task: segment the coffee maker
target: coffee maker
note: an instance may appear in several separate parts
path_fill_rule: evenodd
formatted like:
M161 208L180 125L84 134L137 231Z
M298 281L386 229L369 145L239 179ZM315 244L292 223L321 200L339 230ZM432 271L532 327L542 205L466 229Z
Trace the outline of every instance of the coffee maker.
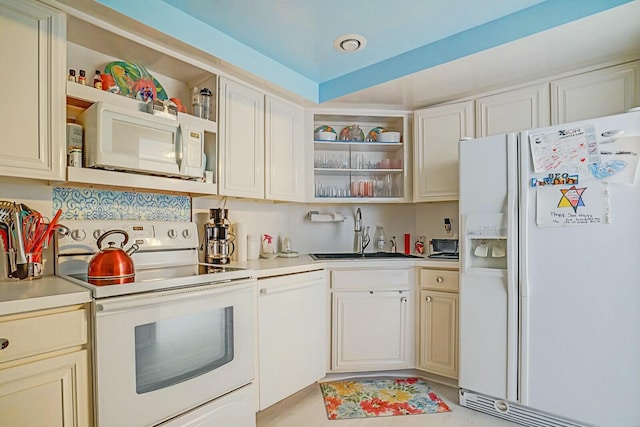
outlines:
M218 208L210 209L210 219L204 226L204 234L205 262L213 264L228 264L235 249L234 241L235 236L229 232L228 209Z

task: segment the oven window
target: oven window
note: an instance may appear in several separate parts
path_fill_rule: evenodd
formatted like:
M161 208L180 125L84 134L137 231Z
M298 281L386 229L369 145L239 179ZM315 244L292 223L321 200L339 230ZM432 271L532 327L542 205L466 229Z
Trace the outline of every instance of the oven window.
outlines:
M220 309L168 319L135 327L136 393L141 394L164 388L202 375L228 363L233 359L233 306Z

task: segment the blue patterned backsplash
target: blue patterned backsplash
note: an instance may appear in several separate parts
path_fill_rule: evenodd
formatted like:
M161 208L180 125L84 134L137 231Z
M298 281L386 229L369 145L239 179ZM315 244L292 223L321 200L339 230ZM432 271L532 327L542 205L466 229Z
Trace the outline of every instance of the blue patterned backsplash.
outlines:
M78 188L55 187L53 191L53 212L61 208L62 214L61 219L74 220L143 220L166 221L191 221L191 199L187 196L181 196L133 192L124 192L105 190Z

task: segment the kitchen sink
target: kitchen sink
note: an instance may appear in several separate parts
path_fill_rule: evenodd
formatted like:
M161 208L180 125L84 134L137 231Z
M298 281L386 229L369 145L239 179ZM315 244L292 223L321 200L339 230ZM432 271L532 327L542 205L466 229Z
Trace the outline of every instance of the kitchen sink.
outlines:
M421 256L405 254L403 253L379 252L372 253L366 253L362 254L356 253L323 253L309 254L315 260L338 260L345 259L349 260L364 259L385 259L394 258L399 259L422 258Z

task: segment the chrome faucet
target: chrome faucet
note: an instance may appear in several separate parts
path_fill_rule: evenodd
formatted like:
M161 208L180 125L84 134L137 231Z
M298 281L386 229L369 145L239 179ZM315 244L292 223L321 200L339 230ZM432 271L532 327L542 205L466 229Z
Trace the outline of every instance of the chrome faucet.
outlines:
M370 241L369 230L370 226L366 226L365 230L363 232L362 219L362 215L361 210L362 209L358 208L355 215L354 228L355 235L354 244L354 252L364 255L364 251L368 245Z

